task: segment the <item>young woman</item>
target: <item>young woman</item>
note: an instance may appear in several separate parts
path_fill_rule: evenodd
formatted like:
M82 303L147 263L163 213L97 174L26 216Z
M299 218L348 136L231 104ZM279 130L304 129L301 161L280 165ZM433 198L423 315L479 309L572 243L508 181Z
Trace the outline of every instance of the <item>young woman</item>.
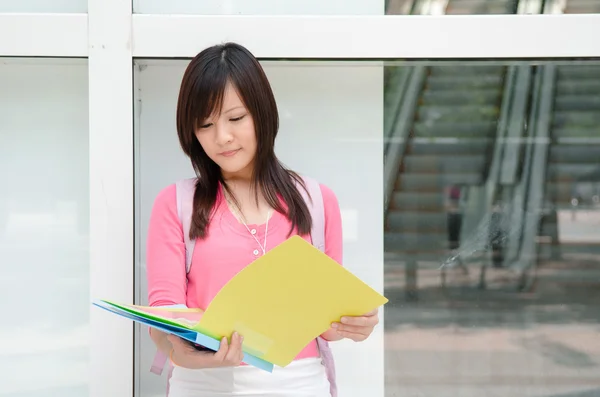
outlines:
M178 100L176 123L181 148L190 159L198 177L189 236L196 241L189 274L185 266L184 230L178 216L175 185L168 186L159 193L153 206L149 227L147 249L148 298L151 306L181 305L206 308L217 293L233 276L257 258L296 233L310 242L311 216L299 190L300 177L280 164L274 152L274 144L278 129L278 113L273 93L262 67L249 51L240 45L229 43L208 48L197 55L188 66L183 77ZM294 362L284 368L276 368L270 373L242 364L243 335L233 334L230 339L223 339L218 352L199 351L187 342L153 329L150 334L158 349L171 358L174 367L169 387L170 397L243 396L283 397L288 396L330 397L330 386L321 360L317 343L313 341L303 349ZM342 236L341 217L337 199L330 189L321 184L325 213L326 254L342 264ZM369 336L378 322L377 310L364 316L345 318L322 335L325 340L334 341L346 338L360 342Z

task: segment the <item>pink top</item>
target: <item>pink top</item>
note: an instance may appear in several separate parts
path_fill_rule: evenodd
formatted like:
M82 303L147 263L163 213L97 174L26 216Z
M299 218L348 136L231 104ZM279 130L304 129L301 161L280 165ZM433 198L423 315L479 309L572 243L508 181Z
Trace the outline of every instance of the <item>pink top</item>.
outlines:
M148 304L152 306L183 304L191 308L206 308L217 293L233 276L257 258L262 252L257 242L242 223L239 223L228 207L221 192L218 194L215 213L210 223L206 240L196 240L191 267L186 283L185 249L182 227L177 214L176 189L174 183L161 191L156 198L150 217L147 245L147 262ZM325 253L341 265L342 261L342 233L341 214L336 196L327 186L320 185L323 197L325 221ZM274 212L268 222L267 251L285 241L290 227L290 222L281 214ZM316 341L312 341L296 358L319 357ZM266 224L247 226L251 230L256 230L255 237L264 245ZM310 235L301 236L311 243Z

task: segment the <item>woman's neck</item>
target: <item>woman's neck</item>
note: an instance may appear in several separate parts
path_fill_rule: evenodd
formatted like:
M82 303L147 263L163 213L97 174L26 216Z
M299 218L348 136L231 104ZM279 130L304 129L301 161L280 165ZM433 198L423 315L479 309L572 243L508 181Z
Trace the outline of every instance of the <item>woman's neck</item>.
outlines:
M224 197L230 210L240 223L253 224L262 224L272 215L273 210L264 198L262 193L259 189L257 196L249 181L226 181L227 189L223 190Z
M223 181L227 188L223 192L227 201L228 205L233 212L239 212L242 218L248 223L263 223L270 212L272 213L272 209L264 198L262 191L259 187L254 185L251 175L245 172L231 174L222 173Z
M233 183L244 184L249 186L252 182L253 176L253 166L251 162L244 168L238 171L234 172L228 172L221 170L221 174L223 179L226 183Z

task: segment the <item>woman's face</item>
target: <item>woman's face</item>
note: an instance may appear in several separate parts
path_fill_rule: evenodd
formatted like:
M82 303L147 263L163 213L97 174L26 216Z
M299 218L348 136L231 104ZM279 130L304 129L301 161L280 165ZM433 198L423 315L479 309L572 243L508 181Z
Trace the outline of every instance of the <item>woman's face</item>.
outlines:
M225 88L221 113L212 115L207 119L200 122L195 134L206 154L221 168L224 178L237 177L247 178L251 175L257 147L256 137L253 118L243 104L234 87L229 82Z

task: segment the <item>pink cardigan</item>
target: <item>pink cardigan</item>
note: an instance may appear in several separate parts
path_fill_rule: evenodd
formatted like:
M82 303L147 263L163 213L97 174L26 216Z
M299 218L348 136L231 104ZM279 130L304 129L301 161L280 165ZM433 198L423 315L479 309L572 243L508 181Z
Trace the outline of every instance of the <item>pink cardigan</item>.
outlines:
M156 198L151 214L148 233L147 250L147 265L148 299L150 306L159 306L184 304L188 307L206 308L219 290L238 272L258 257L262 252L257 242L243 224L239 223L228 208L222 194L218 195L213 217L209 225L207 239L196 241L190 273L186 275L185 266L185 248L181 224L178 217L175 184L163 189ZM323 198L325 227L325 253L342 265L342 233L341 214L336 196L329 188L321 184L320 187ZM287 239L290 223L282 214L274 213L268 223L267 251ZM316 340L311 342L298 354L297 359L319 356ZM266 223L258 225L247 225L262 245L264 242ZM311 243L310 235L301 236Z

